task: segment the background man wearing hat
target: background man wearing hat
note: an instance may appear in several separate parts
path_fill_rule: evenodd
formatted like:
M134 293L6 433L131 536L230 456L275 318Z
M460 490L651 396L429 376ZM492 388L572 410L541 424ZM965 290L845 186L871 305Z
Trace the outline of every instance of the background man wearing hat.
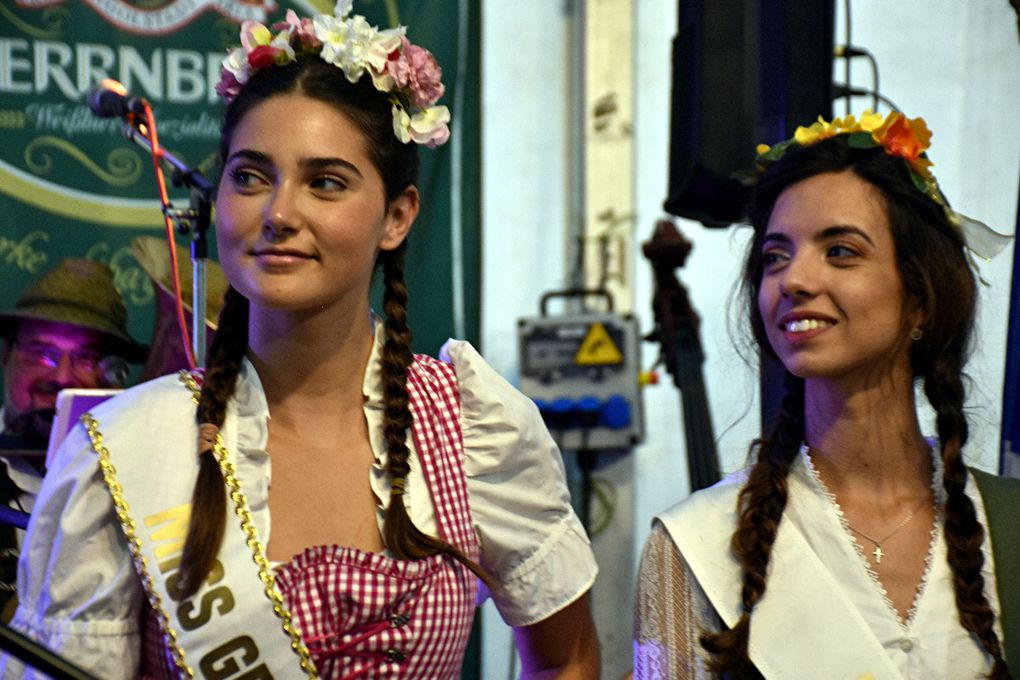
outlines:
M126 309L122 296L114 285L112 272L105 264L85 259L66 259L26 288L12 309L0 313L0 336L4 341L2 358L4 398L0 414L0 504L29 513L44 473L42 457L3 456L3 448L46 450L57 394L61 389L107 387L118 382L114 375L118 358L138 364L145 359L147 348L134 341L126 331ZM17 538L9 526L0 528L0 592L6 583L13 584Z

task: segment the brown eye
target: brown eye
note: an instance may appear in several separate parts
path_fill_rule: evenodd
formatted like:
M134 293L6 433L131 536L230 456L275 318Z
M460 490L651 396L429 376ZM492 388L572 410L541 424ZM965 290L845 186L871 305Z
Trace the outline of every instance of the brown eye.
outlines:
M856 256L858 253L853 249L844 245L834 245L828 249L826 256L833 258L847 258Z
M311 186L317 190L326 192L341 191L347 188L347 183L342 179L332 176L321 176L323 177L318 177L311 182Z
M765 270L771 270L781 266L789 259L788 255L784 251L773 249L764 252L762 256L762 262Z
M255 176L250 172L244 169L237 169L230 172L230 178L235 185L240 187L252 185L255 181Z

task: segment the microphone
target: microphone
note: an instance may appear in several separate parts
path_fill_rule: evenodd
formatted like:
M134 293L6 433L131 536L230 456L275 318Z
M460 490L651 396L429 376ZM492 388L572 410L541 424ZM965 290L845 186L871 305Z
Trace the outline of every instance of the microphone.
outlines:
M118 356L112 355L104 358L99 362L100 379L99 382L101 387L110 388L124 388L126 382L130 371L127 361Z
M850 45L837 45L834 49L834 56L838 58L850 58L863 56L872 57L871 53L866 49L861 47Z
M837 83L832 83L832 95L833 99L837 99L855 96L873 96L877 93L871 90L846 86L845 84Z
M88 105L94 115L102 118L144 116L148 102L143 98L129 95L124 85L115 80L107 78L103 80L91 90L88 96Z

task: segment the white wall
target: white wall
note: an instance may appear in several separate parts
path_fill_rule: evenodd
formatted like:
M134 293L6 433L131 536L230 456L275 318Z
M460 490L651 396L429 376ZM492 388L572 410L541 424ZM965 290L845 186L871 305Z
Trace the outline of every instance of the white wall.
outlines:
M568 121L570 41L571 26L561 2L554 0L485 0L482 9L482 151L483 161L482 196L483 229L482 308L482 351L495 368L516 383L518 376L516 319L538 314L538 302L544 291L565 286L564 247L568 206ZM490 602L483 609L483 679L510 678L512 639Z
M483 2L483 351L496 368L515 381L517 377L516 319L537 314L539 295L566 283L563 245L567 228L568 201L571 3L566 0L487 0ZM882 92L912 116L923 115L933 132L934 173L955 208L1009 234L1015 226L1020 153L1020 59L1016 15L1006 0L858 0L852 3L852 42L871 50L878 58ZM710 230L683 220L679 227L696 246L681 275L702 318L702 338L707 355L705 373L723 469L729 471L741 466L748 442L758 429L755 375L736 354L727 319L728 298L739 268L748 229ZM676 23L676 0L635 1L638 32L636 62L636 240L649 238L667 188L670 43ZM1012 262L1011 249L979 270L990 285L982 288L977 351L969 368L974 383L967 404L973 434L967 452L974 464L990 469L997 466L1006 320ZM663 384L646 390L647 442L638 449L633 493L639 499L634 518L635 562L652 515L684 497L688 490L679 397L667 376ZM511 642L491 608L487 612L483 678L508 678ZM650 328L650 269L643 259L632 264L639 273L635 301L643 329ZM855 67L853 85L870 88L870 72L863 63ZM838 2L837 43L843 36L842 2ZM854 101L857 113L871 101ZM648 365L654 357L654 347L647 347Z

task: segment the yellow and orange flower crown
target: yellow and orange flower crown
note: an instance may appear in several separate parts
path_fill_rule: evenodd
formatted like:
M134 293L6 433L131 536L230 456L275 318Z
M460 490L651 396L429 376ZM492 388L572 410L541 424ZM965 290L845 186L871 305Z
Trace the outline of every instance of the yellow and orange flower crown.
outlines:
M797 127L793 137L770 147L764 144L758 145L756 162L760 170L781 158L792 146L807 147L837 135L848 135L847 142L850 147L869 148L881 146L888 155L901 158L906 164L915 187L944 209L951 224L961 231L968 249L988 261L1004 248L1011 238L996 232L983 223L956 212L950 207L931 170L933 164L927 155L932 134L923 118L919 117L911 119L897 111L885 116L866 109L859 118L850 115L827 122L820 115L816 122L807 127Z

